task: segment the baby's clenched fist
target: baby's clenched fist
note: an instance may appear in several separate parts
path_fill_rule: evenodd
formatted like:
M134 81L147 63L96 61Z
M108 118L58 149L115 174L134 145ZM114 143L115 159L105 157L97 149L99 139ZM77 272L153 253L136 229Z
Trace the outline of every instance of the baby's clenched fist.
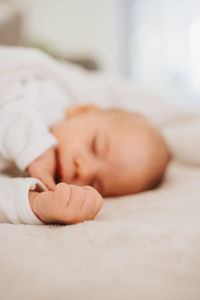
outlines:
M45 191L40 193L33 191L29 191L29 201L32 209L36 216L42 221L49 224L55 223L66 224L73 224L81 222L87 220L91 220L94 218L101 208L103 203L103 199L99 193L93 188L89 186L83 186L69 185L65 183L58 183L54 191Z

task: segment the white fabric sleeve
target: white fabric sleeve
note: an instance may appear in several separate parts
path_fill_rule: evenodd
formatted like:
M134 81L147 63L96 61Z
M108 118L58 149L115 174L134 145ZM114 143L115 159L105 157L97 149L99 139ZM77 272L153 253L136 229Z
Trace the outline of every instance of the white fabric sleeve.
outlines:
M37 224L39 225L44 223L36 217L31 208L29 202L28 196L29 190L33 190L42 191L46 190L46 189L42 182L35 178L11 178L1 175L0 178L0 223L29 224Z
M43 122L41 117L40 112L31 105L27 99L21 98L21 99L12 101L0 108L0 152L4 158L15 163L20 170L25 170L28 165L34 160L42 154L49 148L56 145L57 142L55 138L49 131L47 125Z

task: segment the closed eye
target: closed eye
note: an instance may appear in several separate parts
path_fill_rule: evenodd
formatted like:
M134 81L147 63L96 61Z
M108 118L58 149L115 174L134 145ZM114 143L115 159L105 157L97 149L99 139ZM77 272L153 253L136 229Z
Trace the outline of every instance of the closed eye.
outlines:
M91 149L92 153L105 159L105 157L107 154L109 150L110 143L109 143L107 134L99 134L99 132L95 132L97 133L93 136L91 143Z

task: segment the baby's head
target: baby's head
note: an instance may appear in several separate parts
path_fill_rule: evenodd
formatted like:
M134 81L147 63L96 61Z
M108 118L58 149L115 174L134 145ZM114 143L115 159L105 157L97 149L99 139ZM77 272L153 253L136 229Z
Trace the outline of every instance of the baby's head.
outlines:
M138 114L122 110L101 110L93 106L77 106L68 110L68 116L66 120L54 127L52 131L58 141L57 154L58 174L59 180L67 183L79 185L90 185L97 189L103 196L112 196L136 193L155 187L162 179L169 161L169 152L167 147L163 138L156 128L144 117Z

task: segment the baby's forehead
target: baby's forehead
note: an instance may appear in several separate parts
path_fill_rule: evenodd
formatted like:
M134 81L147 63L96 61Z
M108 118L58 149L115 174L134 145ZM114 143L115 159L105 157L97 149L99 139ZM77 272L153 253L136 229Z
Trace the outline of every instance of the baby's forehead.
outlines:
M136 128L137 126L138 130L140 127L141 129L147 126L149 126L149 122L147 118L144 116L136 112L132 112L126 111L119 109L113 109L109 110L103 110L99 112L100 117L101 115L101 120L102 124L107 121L109 124L114 126L114 130L116 128L120 128L121 130L128 131L129 129Z
M109 139L114 141L115 143L118 142L118 147L123 147L127 145L129 147L133 146L133 143L137 143L138 147L142 144L147 140L151 139L152 132L153 128L147 119L141 115L127 112L122 112L117 110L116 112L112 110L108 110L99 113L100 119L99 125L99 132L103 132L107 135Z

